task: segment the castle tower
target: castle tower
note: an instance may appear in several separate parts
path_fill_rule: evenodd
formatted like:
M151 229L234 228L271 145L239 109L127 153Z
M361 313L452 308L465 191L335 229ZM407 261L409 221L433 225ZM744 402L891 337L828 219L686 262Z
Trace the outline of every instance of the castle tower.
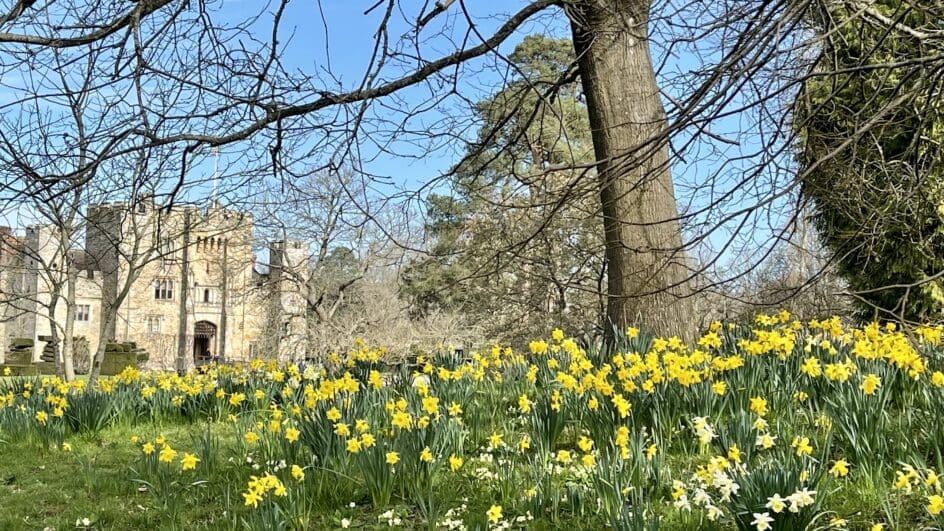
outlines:
M127 203L114 202L88 206L85 248L96 269L101 272L101 294L103 307L112 304L116 298L120 281L126 273L122 263L122 245L128 246L131 240L125 226L130 218ZM105 339L112 340L116 339L118 322L114 319L104 331Z
M53 283L57 281L60 289L64 289L65 260L60 251L59 244L54 228L48 225L31 225L26 228L24 254L23 259L26 263L25 288L26 297L18 303L27 316L27 328L34 342L33 361L39 361L45 341L40 341L39 337L44 337L52 335L48 308L52 299ZM60 300L58 310L63 313L64 302Z
M267 350L275 352L280 360L300 360L305 357L307 330L305 288L310 274L308 269L309 257L308 247L304 242L297 240L272 241L269 246L270 262L270 303Z
M207 351L217 361L232 361L250 357L258 327L254 317L262 310L251 293L253 285L252 217L226 209L214 203L205 212L194 216L188 242L182 242L187 257L184 261L189 270L187 284L190 294L188 333L193 334L192 349L196 358Z

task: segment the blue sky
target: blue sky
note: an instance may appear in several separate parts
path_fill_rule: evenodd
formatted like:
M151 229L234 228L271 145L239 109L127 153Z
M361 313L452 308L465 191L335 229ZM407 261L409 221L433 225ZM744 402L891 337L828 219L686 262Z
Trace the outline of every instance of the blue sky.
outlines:
M325 0L321 2L291 2L282 20L291 22L284 24L281 39L285 41L284 62L306 72L319 72L324 78L327 88L339 88L330 84L336 77L343 90L358 86L363 78L373 50L375 32L384 17L383 6L364 15L366 8L373 4L374 0L341 1ZM403 142L396 144L401 153L418 157L377 156L368 141L363 145L370 172L417 184L448 169L462 151L457 145L452 151L447 147L430 152ZM424 34L434 35L445 28L445 36L424 42L423 51L426 58L435 58L455 51L455 44L448 40L461 38L467 24L457 1L447 12L439 15L424 29ZM500 15L514 12L523 2L473 1L464 4L482 36L489 36L506 17ZM461 77L459 88L467 98L478 99L487 96L500 81L497 72L482 70L472 75ZM425 2L407 0L400 3L387 23L391 42L411 30L407 20L419 14ZM502 45L503 53L509 53L525 35L536 32L552 32L560 35L565 28L561 16L551 20L545 18L529 23ZM257 7L252 1L236 1L232 5L234 19L246 16ZM429 95L422 91L408 89L402 95L409 105L421 104ZM379 80L394 78L409 68L388 68ZM439 115L435 111L426 113L422 119L435 124ZM480 44L473 34L468 46ZM481 65L490 59L475 62ZM547 27L550 21L556 26Z
M356 85L362 77L371 52L373 32L384 13L379 9L365 16L362 12L373 0L361 2L322 1L320 13L315 2L293 3L285 20L299 21L293 34L286 25L285 37L292 33L292 40L283 59L307 71L332 71L347 89ZM712 121L709 128L712 133L727 138L721 143L701 135L674 163L673 168L680 209L697 210L726 192L758 161L754 153L762 143L755 116L750 113L741 113ZM384 176L408 188L418 186L445 171L461 156L461 142L447 143L431 150L412 145L409 139L391 144L400 156L379 154L364 142L363 161L368 172ZM670 80L718 60L723 45L708 38L696 44L675 47L673 55L666 57L659 35L654 35L652 50L657 63L666 62L660 81L674 100L682 100L690 94L670 84ZM754 230L740 232L739 238L744 247L757 247L767 242L772 232L783 225L790 213L789 196L761 212L749 224ZM500 66L487 59L474 62L468 75L460 77L459 89L472 100L487 96L499 83ZM753 201L782 188L790 179L765 171L740 192L728 199L724 207L729 210L746 207ZM495 16L498 12L511 13L524 2L465 2L482 36L487 36L507 17ZM508 53L528 33L542 32L557 36L569 36L566 20L557 12L530 23L504 45L501 51ZM452 27L449 37L458 38L466 25L457 2L426 29L432 34L441 27ZM708 236L698 250L709 255L725 246L740 218ZM394 13L390 25L392 39L408 30L404 17L416 16L422 3L405 1L401 10ZM426 43L424 51L427 57L446 54L455 49L445 38L439 38ZM697 218L689 231L690 238L703 229L703 224L720 218L719 210ZM422 91L410 89L403 92L404 101L412 105L430 95ZM734 247L728 247L723 263L732 264L739 260ZM438 112L427 112L417 121L434 124ZM749 96L736 94L729 107L745 103ZM679 147L692 136L690 130L674 139ZM390 69L389 76L394 77L403 70ZM713 187L704 186L709 178L716 181ZM474 35L468 46L478 44ZM463 131L466 139L475 132ZM781 160L781 166L789 166L789 161ZM457 107L451 111L464 112Z
M287 68L318 75L326 90L344 91L357 86L362 80L374 46L374 34L384 14L382 8L363 14L375 0L289 2L280 31L281 60ZM711 132L737 144L720 143L702 137L675 161L673 169L681 209L699 207L722 193L741 176L752 160L738 160L759 147L755 122L745 113L714 121L710 126ZM367 172L389 179L377 190L399 188L414 189L443 173L462 155L461 141L440 141L433 146L416 144L423 134L390 137L380 130L360 143L359 157ZM460 8L460 0L431 22L422 34L434 36L424 40L421 53L428 59L454 52L468 25ZM660 78L672 99L685 99L687 90L671 85L668 80L717 59L720 44L706 40L695 45L676 48ZM473 102L487 96L499 86L501 72L506 66L492 56L466 64L457 86L458 92ZM409 120L408 125L421 133L427 130L470 138L476 130L448 130L449 119L469 110L454 98ZM464 3L481 36L487 36L525 2L515 1L468 1ZM396 100L372 107L376 119L399 119L398 113L427 101L432 93L427 86L404 90ZM507 54L527 34L541 32L567 37L568 27L562 14L552 12L531 22L504 44L501 51ZM391 43L397 43L425 2L417 0L402 0L392 14L388 26ZM258 13L263 4L255 0L224 0L215 15L223 21L237 22ZM223 181L240 170L240 144L225 148L220 156ZM205 180L214 172L211 156L190 170L196 180ZM254 28L253 39L268 41L270 17L262 16ZM783 216L775 212L764 221L768 228L750 236L763 241L769 234L769 228L782 224ZM395 78L410 69L410 65L389 65L382 73L378 82ZM206 184L190 191L187 198L197 203L210 197ZM727 238L723 230L709 238L704 249L719 248ZM653 39L652 51L658 63L664 58L660 32ZM750 197L749 193L728 200L728 208L741 208ZM709 194L702 185L711 175L718 175L717 185ZM23 225L19 215L7 216L7 224ZM244 190L231 189L223 195L235 200ZM478 45L479 34L469 34L467 46ZM374 140L382 138L385 149L395 153L383 153ZM675 143L680 146L690 131L679 135ZM269 14L277 3L272 2L266 10ZM246 42L247 47L265 44ZM698 221L708 221L713 214Z

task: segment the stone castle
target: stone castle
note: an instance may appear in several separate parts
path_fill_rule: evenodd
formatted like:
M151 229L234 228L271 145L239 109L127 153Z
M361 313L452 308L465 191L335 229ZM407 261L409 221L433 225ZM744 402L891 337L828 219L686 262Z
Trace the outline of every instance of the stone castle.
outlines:
M258 272L253 247L253 218L249 214L228 210L216 204L204 209L188 206L160 206L140 200L133 203L111 203L88 206L83 240L78 244L63 245L58 227L46 225L28 226L23 236L15 236L8 227L0 230L0 335L8 346L16 341L33 340L32 361L39 361L45 347L48 351L53 326L57 328L55 337L63 338L68 305L59 298L54 319L50 319L50 301L67 293L67 278L73 278L75 297L73 338L93 351L101 341L134 343L148 352L147 368L173 370L182 360L186 369L211 361L237 361L260 357L298 360L305 355L305 300L299 288L306 275L309 249L303 242L292 240L269 242L269 268ZM106 308L114 308L120 298L114 320L104 319Z

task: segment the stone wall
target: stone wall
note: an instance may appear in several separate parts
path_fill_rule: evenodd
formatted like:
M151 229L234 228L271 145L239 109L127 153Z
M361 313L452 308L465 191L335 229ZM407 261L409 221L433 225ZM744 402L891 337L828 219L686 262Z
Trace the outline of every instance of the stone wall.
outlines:
M123 202L89 206L84 267L78 274L76 305L88 306L88 319L76 321L74 335L85 339L93 351L99 343L105 301L112 300L134 269L137 276L105 337L117 343L133 342L149 352L148 368L172 370L182 347L187 366L193 366L195 348L211 350L212 356L225 360L245 360L253 356L271 357L300 349L296 339L304 338L304 298L300 298L297 282L289 281L286 274L275 275L275 282L260 282L254 270L253 217L215 206L205 209L178 207L168 210L144 203L131 210ZM42 350L38 337L51 335L48 317L40 309L48 300L49 287L26 263L18 275L25 276L22 301L31 301L20 319L0 324L0 338L25 337L34 340L32 361L39 361ZM306 275L308 246L300 242L276 243L278 267L290 268L293 274ZM45 256L50 253L51 227L32 226L25 241ZM263 348L263 332L274 325L284 332L273 349ZM216 331L210 340L194 335L197 322ZM11 275L12 267L4 267L0 248L0 282ZM66 309L63 302L56 311L55 322L65 323ZM13 306L0 300L0 311L10 312ZM140 267L129 268L128 255L138 261ZM166 282L164 291L155 290L157 282Z

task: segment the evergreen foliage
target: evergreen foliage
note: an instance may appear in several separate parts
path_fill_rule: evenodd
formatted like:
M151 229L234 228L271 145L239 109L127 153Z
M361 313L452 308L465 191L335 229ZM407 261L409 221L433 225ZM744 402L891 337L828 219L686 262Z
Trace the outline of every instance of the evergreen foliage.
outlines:
M603 279L602 225L596 212L597 191L586 189L594 180L579 178L594 160L586 108L574 71L574 50L570 40L528 35L511 54L513 79L504 89L475 106L480 132L455 170L449 193L432 194L428 199L426 231L432 241L429 256L411 263L404 275L404 293L420 316L438 310L459 311L475 322L484 324L488 336L506 340L530 336L557 325L576 331L601 322Z
M840 274L847 280L850 290L861 297L863 314L914 321L944 318L944 180L944 94L941 87L941 73L927 68L924 59L944 51L942 2L908 2L900 0L880 0L863 7L853 3L822 0L813 18L821 37L819 63L799 96L796 121L801 140L800 158L803 192L814 204L814 223L828 248L834 253Z

